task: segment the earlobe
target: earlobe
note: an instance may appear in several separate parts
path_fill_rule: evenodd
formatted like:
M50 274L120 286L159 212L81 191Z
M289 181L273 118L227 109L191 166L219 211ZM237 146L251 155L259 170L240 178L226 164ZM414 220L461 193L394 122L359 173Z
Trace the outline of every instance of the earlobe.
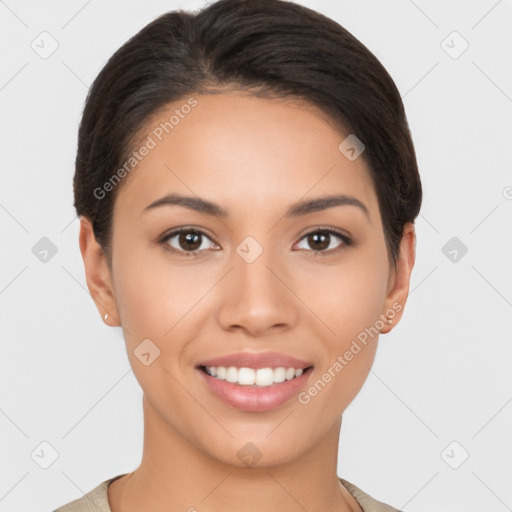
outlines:
M385 309L381 315L391 320L380 332L384 334L392 330L392 326L397 325L403 314L409 291L411 275L415 260L416 240L415 228L413 223L409 222L405 224L402 237L396 271L394 271L394 281L392 286L388 292L385 302Z
M98 310L105 323L112 326L120 325L119 317L111 278L111 274L105 254L96 239L93 230L91 221L87 217L81 216L80 223L79 244L84 264L87 286Z

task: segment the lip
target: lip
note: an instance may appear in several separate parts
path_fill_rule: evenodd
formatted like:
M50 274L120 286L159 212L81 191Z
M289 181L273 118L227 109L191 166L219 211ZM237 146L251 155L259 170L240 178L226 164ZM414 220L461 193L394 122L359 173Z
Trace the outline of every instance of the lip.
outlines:
M226 355L203 361L197 364L196 368L201 366L216 367L220 366L227 367L233 366L239 368L245 367L257 369L264 368L270 368L274 369L280 367L290 368L289 367L304 369L313 366L311 362L307 362L278 352L271 352L257 353L243 352Z
M195 368L199 377L206 385L211 393L227 404L239 410L249 412L261 412L270 411L283 405L298 395L298 394L306 385L313 370L312 366L305 370L301 376L294 378L290 380L264 387L248 386L244 386L228 382L211 376L206 373L199 367ZM217 359L224 362L227 358ZM217 360L206 361L207 364ZM213 364L208 364L208 366L216 366ZM289 357L286 361L290 361Z

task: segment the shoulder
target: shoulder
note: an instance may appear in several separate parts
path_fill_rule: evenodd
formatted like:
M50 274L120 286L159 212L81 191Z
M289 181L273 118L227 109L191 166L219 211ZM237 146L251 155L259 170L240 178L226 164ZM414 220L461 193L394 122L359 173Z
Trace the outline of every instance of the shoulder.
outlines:
M83 496L68 503L61 506L52 512L111 512L108 500L107 488L110 483L125 474L120 474L101 483ZM340 481L356 500L364 512L401 512L401 511L382 502L376 500L353 484L339 477Z
M110 483L124 475L125 474L121 474L104 481L81 497L61 506L52 512L111 512L108 500L107 488Z
M341 478L339 478L340 481L350 493L356 500L361 507L364 512L401 512L400 510L393 507L382 502L378 501L370 496L360 489L355 485Z

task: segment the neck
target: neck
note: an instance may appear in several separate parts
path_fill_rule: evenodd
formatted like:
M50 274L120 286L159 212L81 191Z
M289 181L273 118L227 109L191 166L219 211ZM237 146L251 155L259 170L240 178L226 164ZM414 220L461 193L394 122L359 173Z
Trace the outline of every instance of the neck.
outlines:
M108 489L108 497L112 512L130 512L138 510L151 510L155 512L174 510L194 512L239 512L242 507L245 512L319 510L330 510L342 512L362 511L355 500L338 480L337 473L338 446L341 423L341 417L318 443L307 452L299 455L295 460L271 466L238 467L226 464L209 456L205 451L186 440L168 425L144 395L144 448L141 464L135 471L113 482Z

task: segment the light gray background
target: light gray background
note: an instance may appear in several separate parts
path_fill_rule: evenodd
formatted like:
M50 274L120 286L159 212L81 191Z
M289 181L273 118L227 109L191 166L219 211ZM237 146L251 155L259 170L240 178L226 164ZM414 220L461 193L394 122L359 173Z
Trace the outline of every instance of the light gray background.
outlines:
M512 272L512 173L510 151L512 144L512 0L453 1L305 1L299 2L334 18L361 40L386 66L402 94L416 148L424 190L424 203L417 221L417 258L404 319L390 334L381 336L376 362L363 390L345 413L341 436L339 474L381 500L409 511L503 511L512 509ZM0 155L1 169L0 208L1 244L0 301L2 353L0 375L3 392L0 413L1 440L0 511L47 511L79 497L109 477L135 469L142 454L142 394L129 365L120 329L105 327L87 291L77 237L79 224L71 202L77 127L87 89L108 58L127 39L155 17L175 8L198 9L204 1L42 1L0 0ZM33 40L42 47L40 32L47 31L58 43L58 49L45 60L30 47ZM54 242L59 252L43 264L31 250L43 236ZM455 261L442 250L453 236L469 250ZM51 449L42 442L50 443L59 456L46 470L39 465L51 462ZM470 44L459 57L464 42L454 31Z

